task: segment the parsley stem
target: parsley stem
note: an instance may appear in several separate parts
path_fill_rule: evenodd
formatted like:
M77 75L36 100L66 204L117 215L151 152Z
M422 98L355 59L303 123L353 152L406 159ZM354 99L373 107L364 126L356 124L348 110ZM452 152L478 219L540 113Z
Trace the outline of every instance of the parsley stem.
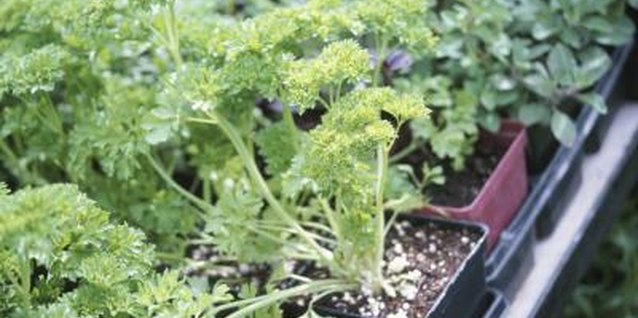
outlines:
M250 313L274 304L282 300L291 298L297 296L317 293L321 293L327 290L332 290L335 292L348 290L356 288L358 284L347 283L341 280L319 280L308 283L287 289L275 291L265 295L261 296L233 302L218 306L214 309L213 314L234 308L246 306L227 316L227 318L244 318Z
M288 213L282 206L272 193L267 185L241 137L233 125L228 120L218 113L213 111L209 116L217 123L224 133L230 140L243 162L248 174L256 185L264 198L275 212L290 226L297 231L299 236L328 264L330 264L333 269L341 271L332 257L332 252L320 246L298 222L292 217Z
M294 229L290 228L287 226L280 226L264 224L259 224L258 227L265 230L276 230L293 234L298 234L298 232ZM307 232L308 235L317 241L323 242L323 243L327 244L336 245L337 243L335 240L328 238L312 232Z
M31 295L30 291L31 291L32 284L31 280L32 266L29 260L21 266L20 273L20 277L22 296L26 302L31 303Z
M323 198L319 200L319 201L325 213L325 216L332 230L332 234L337 238L337 241L341 241L341 231L340 226L337 220L337 215L336 215L334 210L331 208L326 199Z
M388 44L388 42L384 36L376 35L374 41L375 48L377 52L377 59L372 80L372 86L375 87L379 86L379 77L381 77L381 73L385 59L386 52Z
M180 185L176 182L173 179L151 154L147 153L146 152L146 156L151 165L165 182L176 191L194 204L200 208L205 211L209 211L213 207L207 202L202 200L185 189ZM204 214L198 213L200 217L204 218Z
M386 236L389 232L391 229L392 224L394 223L399 213L395 211L393 211L391 216L388 220L385 227L384 232L384 236Z
M202 189L203 194L202 195L205 202L211 202L212 198L212 188L210 179L207 177L205 178L201 178L202 180L201 179L203 186L203 191Z
M181 263L185 262L187 260L184 256L179 254L173 253L161 252L157 251L154 253L158 256L157 257L164 260L177 261Z
M419 146L418 142L413 141L406 147L401 150L397 153L392 156L389 160L390 163L395 163L400 161L406 157L414 152Z
M299 147L298 140L299 142L298 133L299 135L298 130L293 117L291 107L288 103L283 103L283 119L286 124L289 131L289 134L293 137L294 141L293 145L294 145L295 152L299 152Z
M167 41L169 51L175 63L179 66L183 65L183 60L180 51L179 34L176 25L176 20L174 6L174 1L170 1L170 3L168 6L168 12L164 12L163 17L166 31L168 37Z
M376 198L376 207L377 209L375 234L376 238L376 242L375 246L376 250L376 257L374 262L375 274L373 285L377 291L381 287L383 278L382 267L385 243L385 232L384 197L385 187L388 169L389 156L387 146L379 144L377 148L377 175Z
M331 104L328 103L324 98L320 97L317 99L320 103L326 110L330 110L331 108Z

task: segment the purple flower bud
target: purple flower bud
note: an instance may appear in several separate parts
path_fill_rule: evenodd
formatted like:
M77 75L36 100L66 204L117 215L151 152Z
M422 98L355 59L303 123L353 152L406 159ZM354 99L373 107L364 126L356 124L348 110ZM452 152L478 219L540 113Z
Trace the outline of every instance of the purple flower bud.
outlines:
M391 73L395 72L404 73L408 72L413 64L413 60L411 56L405 52L398 50L392 52L386 59L384 63L384 67Z
M266 104L266 107L270 110L277 113L281 113L283 111L283 107L282 103L278 100L274 100Z
M255 103L257 107L261 108L264 111L273 113L278 114L282 113L283 109L283 107L282 103L278 100L273 100L273 101L263 98L259 97L261 98L257 98Z

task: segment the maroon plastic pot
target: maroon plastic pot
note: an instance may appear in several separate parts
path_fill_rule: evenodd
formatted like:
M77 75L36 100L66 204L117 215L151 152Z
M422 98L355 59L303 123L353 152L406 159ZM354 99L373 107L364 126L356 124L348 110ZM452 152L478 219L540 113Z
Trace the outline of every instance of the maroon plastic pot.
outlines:
M518 122L506 120L502 123L500 131L496 134L483 134L478 145L495 145L500 147L507 148L507 150L473 202L467 206L459 207L434 205L423 208L420 212L432 215L440 215L440 210L447 212L452 219L469 220L485 224L489 227L488 252L497 243L501 232L506 228L523 202L528 192L528 180L525 153L527 138L524 126Z

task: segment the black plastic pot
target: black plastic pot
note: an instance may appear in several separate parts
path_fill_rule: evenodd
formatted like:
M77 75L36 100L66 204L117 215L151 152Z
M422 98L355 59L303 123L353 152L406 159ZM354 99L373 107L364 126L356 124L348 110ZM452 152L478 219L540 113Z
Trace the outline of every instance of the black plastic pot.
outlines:
M471 317L476 318L500 318L503 313L508 306L507 301L503 295L499 291L492 289L488 289L488 292L484 296L479 305L476 309L474 313Z
M569 148L560 146L550 163L538 177L531 179L531 191L525 202L514 219L506 230L502 232L500 240L487 260L488 285L502 291L507 299L511 299L525 277L534 264L534 257L531 250L537 238L543 238L550 234L555 226L556 222L561 216L565 201L569 194L579 182L578 167L585 153L585 145L588 137L598 124L598 135L603 135L605 126L598 123L605 117L589 107L584 107L576 121L578 134L573 146ZM613 55L613 66L595 87L595 91L603 95L612 111L617 100L615 96L624 90L619 83L625 63L634 43L616 49Z
M484 263L484 256L486 252L486 242L488 234L488 230L485 226L467 222L455 221L436 220L418 215L406 215L401 219L410 221L414 225L418 226L428 223L435 223L444 228L459 229L468 229L481 235L475 247L464 262L460 265L459 269L454 275L448 285L438 298L431 310L425 317L434 318L455 318L472 317L475 310L480 304L487 291ZM315 311L320 314L332 317L355 318L371 318L354 314L344 313L334 309L321 306L316 306Z

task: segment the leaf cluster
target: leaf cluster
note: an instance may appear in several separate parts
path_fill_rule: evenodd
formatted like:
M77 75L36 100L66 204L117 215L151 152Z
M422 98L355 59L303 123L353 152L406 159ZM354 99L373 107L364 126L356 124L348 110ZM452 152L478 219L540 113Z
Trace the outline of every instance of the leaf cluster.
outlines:
M145 242L145 235L140 231L125 225L117 225L109 222L109 214L99 208L73 185L51 185L35 189L22 190L13 194L3 193L0 199L0 257L0 314L12 317L78 317L93 316L112 317L116 316L141 317L191 317L201 315L213 301L221 301L226 297L222 289L200 298L178 278L177 273L154 274L155 255L152 245Z
M175 241L176 236L192 231L195 222L192 209L183 199L168 189L161 179L146 162L146 156L154 152L147 141L150 110L156 106L159 96L157 87L161 73L166 72L169 64L153 35L153 29L161 28L149 10L153 7L160 12L164 1L66 1L62 4L26 0L11 0L0 3L3 20L0 24L0 135L0 157L3 169L10 172L13 188L59 182L74 182L102 205L116 211L118 217L143 228L156 241ZM184 243L166 245L176 249ZM184 212L181 216L173 211L177 208ZM179 158L180 153L166 157Z
M602 113L606 112L605 102L601 96L590 92L594 85L605 73L612 64L607 47L625 44L630 41L635 28L625 12L627 2L623 0L581 2L529 0L507 1L482 0L478 1L437 1L428 18L439 37L439 42L434 54L414 62L412 75L395 78L391 83L401 90L419 91L429 96L428 102L435 110L431 123L417 123L413 129L432 149L439 158L451 161L454 168L459 169L464 166L464 158L473 152L479 127L491 131L498 131L502 116L516 118L528 125L548 125L560 143L570 145L575 137L575 128L568 111L570 104L579 103L587 105Z

